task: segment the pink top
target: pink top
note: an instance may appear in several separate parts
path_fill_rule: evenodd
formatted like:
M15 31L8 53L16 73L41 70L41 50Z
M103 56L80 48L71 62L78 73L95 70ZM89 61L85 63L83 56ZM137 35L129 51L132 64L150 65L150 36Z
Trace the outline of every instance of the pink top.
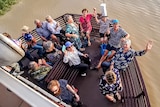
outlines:
M88 15L84 18L82 15L79 19L79 23L80 22L85 33L86 32L88 31L91 32L92 28L91 22L92 14L86 14Z

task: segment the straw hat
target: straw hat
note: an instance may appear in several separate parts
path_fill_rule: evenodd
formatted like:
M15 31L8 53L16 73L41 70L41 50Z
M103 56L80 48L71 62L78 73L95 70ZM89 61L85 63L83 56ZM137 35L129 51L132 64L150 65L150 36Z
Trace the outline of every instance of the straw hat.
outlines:
M27 32L29 31L29 27L25 25L21 28L22 30L22 31L26 33Z

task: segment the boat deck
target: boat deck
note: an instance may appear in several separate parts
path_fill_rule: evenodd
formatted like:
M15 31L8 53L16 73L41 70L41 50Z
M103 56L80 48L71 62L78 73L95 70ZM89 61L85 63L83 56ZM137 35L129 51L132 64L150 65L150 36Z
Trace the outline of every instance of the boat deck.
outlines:
M122 93L121 93L123 100L115 103L110 102L107 100L106 100L104 96L100 93L98 83L99 85L99 77L103 74L102 70L96 71L98 70L88 70L87 75L86 77L82 77L78 76L77 77L73 83L78 89L79 90L79 94L83 103L84 103L84 107L130 107L150 107L150 104L146 89L144 83L140 70L137 63L136 59L134 59L134 60L127 69L127 71L123 72L121 72L121 76L124 89ZM92 20L93 30L91 34L92 41L92 45L89 47L87 47L85 53L88 53L90 57L92 60L92 66L96 66L100 58L100 46L99 35L98 31L99 27L95 22L93 18ZM21 76L23 76L36 84L41 87L45 90L47 90L46 88L46 84L40 83L39 83L28 76L27 78L27 72L26 72ZM64 19L64 15L61 16L55 19L56 21L60 22L60 24L64 29L66 24L66 23ZM71 13L72 17L73 15L74 21L78 23L78 20L80 15L72 14ZM28 60L24 60L23 64L28 64ZM34 35L36 34L34 33L33 33Z

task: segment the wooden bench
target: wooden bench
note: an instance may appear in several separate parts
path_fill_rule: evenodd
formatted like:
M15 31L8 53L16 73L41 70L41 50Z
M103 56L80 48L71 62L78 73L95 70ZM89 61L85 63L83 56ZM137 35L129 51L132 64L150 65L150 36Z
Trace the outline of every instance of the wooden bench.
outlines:
M129 67L128 67L126 71L121 71L120 73L122 81L123 88L122 95L122 101L123 103L122 102L123 107L132 107L133 104L134 106L135 107L148 107L152 106L150 105L147 93L144 82L137 63L136 59L134 59L131 63Z
M71 67L67 64L63 63L63 58L62 57L54 64L53 68L49 73L45 79L45 82L48 83L52 80L54 79L59 80L60 79L64 79L68 80L69 85L70 84L74 84L73 83L77 76L79 72L79 70L75 69L72 67Z

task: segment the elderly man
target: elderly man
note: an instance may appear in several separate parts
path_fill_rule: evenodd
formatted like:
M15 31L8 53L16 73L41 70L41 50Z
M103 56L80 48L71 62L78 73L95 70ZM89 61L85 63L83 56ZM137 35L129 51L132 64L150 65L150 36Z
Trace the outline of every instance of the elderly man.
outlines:
M106 49L106 50L104 54L101 58L96 68L100 68L101 67L101 63L106 59L106 56L108 61L111 60L111 59L115 54L118 49L119 47L120 49L120 42L124 40L124 39L128 39L129 38L129 34L123 29L120 27L119 26L119 21L116 19L115 18L112 22L113 24L113 28L112 28L107 32L108 36L109 34L110 36ZM111 51L111 55L108 56L108 52Z
M146 46L146 49L145 49L141 51L136 51L130 47L131 45L131 40L127 39L123 41L122 44L122 48L121 48L117 51L115 55L110 62L105 61L102 63L102 67L104 72L107 71L105 70L109 68L111 69L115 68L119 70L124 70L128 67L130 62L134 59L135 56L141 56L145 54L150 50L151 50L152 46L152 41L149 41Z
M47 22L46 21L42 22L38 19L37 18L34 22L36 26L36 31L39 36L40 36L43 41L47 41L51 39L55 40L56 41L57 41L57 37L50 32L47 27Z
M48 65L44 59L40 59L39 58L38 63L34 61L32 61L29 63L29 67L30 69L28 73L31 74L31 75L35 80L40 81L45 78L45 77L52 68L50 65Z

